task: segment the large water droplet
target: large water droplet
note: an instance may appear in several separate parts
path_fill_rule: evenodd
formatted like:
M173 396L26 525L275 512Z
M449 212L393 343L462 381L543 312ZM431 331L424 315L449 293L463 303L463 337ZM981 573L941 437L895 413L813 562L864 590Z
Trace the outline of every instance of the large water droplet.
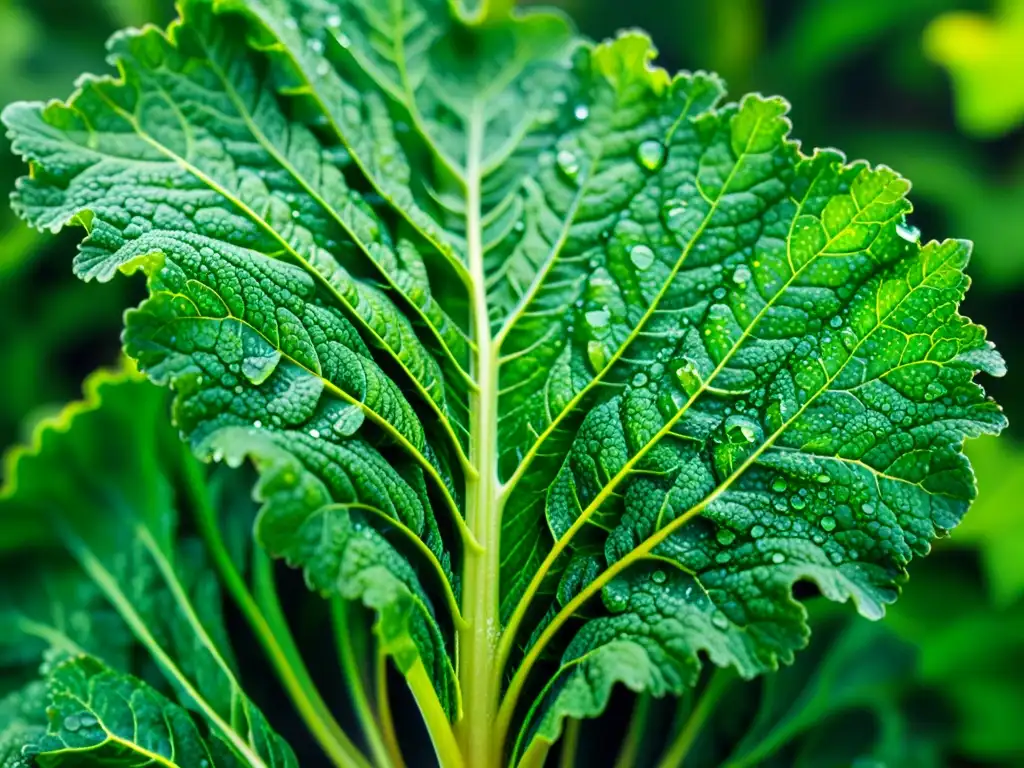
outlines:
M830 326L833 328L839 328L842 324L843 321L841 316L837 315L830 319Z
M651 576L652 581L657 584L663 584L667 581L667 576L664 571L659 569L654 571Z
M639 388L645 386L648 381L647 375L642 372L637 372L633 377L631 381L632 386Z
M830 532L834 531L836 527L836 521L834 517L830 516L825 516L820 520L820 524L823 530Z
M742 285L749 281L751 277L750 269L744 265L740 265L735 271L733 275L733 281L737 284Z
M575 154L568 150L560 150L556 157L556 161L559 168L564 175L571 180L575 180L580 170L579 162Z
M730 476L754 451L763 438L763 430L757 422L741 414L734 414L726 418L723 429L723 436L715 438L713 453L714 465L721 481Z
M793 495L790 501L790 504L793 509L798 511L804 509L806 505L806 501L802 496L798 495Z
M326 22L327 26L331 28L337 28L341 26L342 20L340 14L333 14L327 17Z
M716 610L712 615L711 621L716 628L724 630L728 625L728 618L720 611Z
M777 552L772 555L772 562L775 564L780 564L786 561L786 557L782 552Z
M629 589L627 585L620 581L613 581L605 586L602 590L602 599L606 607L610 612L619 613L625 610L629 602Z
M607 310L600 309L602 310L592 310L585 313L585 320L592 328L604 328L609 324L610 315Z
M63 728L68 731L75 732L79 730L82 724L79 716L75 715L68 715L63 722Z
M681 388L691 397L701 388L702 382L696 362L689 358L684 358L675 370L675 375Z
M681 229L686 217L688 204L685 200L677 199L673 199L666 203L663 210L667 227L672 231L678 231Z
M83 728L90 728L98 724L98 718L94 715L90 713L86 713L80 716L80 723Z
M264 383L275 370L281 359L281 351L267 347L259 353L248 354L243 360L241 366L241 372L252 384L258 386Z
M777 476L773 481L771 486L773 491L781 493L786 491L788 486L786 479L781 476Z
M630 258L632 263L638 270L643 271L649 268L654 262L655 256L651 248L644 244L640 244L633 247L630 251Z
M897 223L896 230L898 236L902 239L911 243L919 243L921 235L920 229L907 223L905 218Z
M608 360L608 356L604 346L601 342L594 340L588 341L587 350L588 361L595 373L603 370L607 364Z
M751 527L751 536L756 539L761 537L766 533L764 526L758 524Z
M660 167L664 160L665 154L665 148L660 142L653 140L646 140L639 145L637 151L637 161L645 168L651 171L655 171Z
M875 511L874 505L870 503L864 503L861 508L863 513L867 516L872 516Z
M340 411L332 426L333 431L339 436L343 437L347 437L355 433L363 423L365 419L365 415L362 409L355 405L349 405Z
M585 121L589 116L589 109L585 104L580 104L575 107L574 111L574 115L577 120L581 121Z
M735 533L729 529L721 528L716 532L716 539L720 545L727 546L732 544L735 539Z

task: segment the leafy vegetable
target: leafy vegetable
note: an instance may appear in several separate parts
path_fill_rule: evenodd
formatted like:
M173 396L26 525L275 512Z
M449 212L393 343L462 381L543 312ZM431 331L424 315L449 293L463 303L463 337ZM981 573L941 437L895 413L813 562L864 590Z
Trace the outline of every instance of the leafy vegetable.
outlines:
M834 149L804 154L791 138L784 100L751 95L729 103L715 75L658 70L650 40L634 31L597 46L576 38L562 16L489 4L463 10L440 0L388 5L362 0L183 0L179 23L118 34L109 45L118 78L85 77L68 103L11 105L3 114L15 149L31 166L13 205L34 226L55 231L73 222L88 230L73 268L86 281L143 271L150 296L126 315L125 350L151 380L173 388L172 420L199 459L257 468L255 539L269 553L302 570L309 587L331 600L342 643L360 635L347 618L373 612L376 650L405 676L443 765L540 764L567 722L599 716L617 685L655 697L686 695L701 675L699 654L748 678L774 670L808 642L807 613L791 592L799 580L875 619L896 597L910 559L958 524L976 490L962 442L1003 428L1004 417L973 380L978 371L1001 376L1004 366L979 327L957 314L971 246L964 241L922 243L907 219L909 183L888 168L848 162ZM368 749L382 765L399 750L385 706L386 683L369 695L352 650L341 652ZM302 715L340 766L352 748L299 674L288 691L306 702ZM247 612L285 680L299 657L293 647L272 653L277 628ZM213 704L203 711L218 737L242 752L217 721L235 725ZM240 696L226 658L213 654L223 690ZM148 500L144 521L154 526L169 512ZM141 474L130 492L156 493Z

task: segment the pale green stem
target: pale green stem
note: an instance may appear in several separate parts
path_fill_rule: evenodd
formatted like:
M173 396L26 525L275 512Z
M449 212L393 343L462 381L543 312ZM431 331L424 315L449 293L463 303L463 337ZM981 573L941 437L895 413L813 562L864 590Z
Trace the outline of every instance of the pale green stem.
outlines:
M728 669L716 668L681 730L666 750L657 768L682 768L685 760L708 718L713 713L718 702L734 679L734 674Z
M651 697L646 694L641 694L635 703L628 730L624 738L616 763L614 768L634 768L646 725L648 713L651 705Z
M375 655L375 661L374 665L378 720L381 725L382 736L388 753L392 761L399 766L404 766L403 760L395 726L391 705L387 678L388 656L379 650Z
M330 759L339 768L370 768L364 757L343 731L320 696L310 676L278 603L269 559L258 547L254 547L254 575L262 605L253 596L226 549L200 465L184 444L182 468L197 525L221 579L252 628L302 719Z
M575 765L579 745L581 725L581 721L576 719L572 719L566 724L563 737L563 746L559 762L559 768L573 768Z
M341 597L333 597L330 601L332 620L339 659L345 682L348 687L357 719L368 744L372 759L379 768L388 768L393 765L392 754L385 743L384 738L365 687L365 679L359 667L355 649L352 644L352 631L346 602Z

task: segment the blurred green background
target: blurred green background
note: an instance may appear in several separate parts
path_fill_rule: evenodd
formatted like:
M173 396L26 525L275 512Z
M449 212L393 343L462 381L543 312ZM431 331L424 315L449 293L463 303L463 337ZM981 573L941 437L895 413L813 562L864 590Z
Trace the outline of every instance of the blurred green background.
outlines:
M916 764L963 766L1024 766L1024 445L1024 396L1015 373L1024 368L1024 192L1024 0L559 0L587 35L601 39L626 26L651 30L665 68L714 69L725 77L734 96L750 91L784 95L791 101L795 135L806 147L838 146L849 156L886 164L913 180L915 212L910 220L927 238L962 237L976 242L971 270L974 285L963 311L985 326L1008 361L1009 377L983 383L1006 409L1011 425L1008 435L968 446L979 477L980 496L965 525L939 546L929 562L917 564L904 597L884 625L916 654L899 681L900 701L928 700L942 715L922 714L906 703L900 717L923 722L928 759ZM117 359L121 308L142 288L128 280L88 287L71 277L70 262L79 231L57 236L30 232L4 209L0 213L0 446L17 441L31 421L78 394L80 381L92 368ZM0 0L0 102L67 96L78 73L104 71L103 42L114 29L172 17L171 0ZM21 168L6 151L0 158L0 185L9 190Z

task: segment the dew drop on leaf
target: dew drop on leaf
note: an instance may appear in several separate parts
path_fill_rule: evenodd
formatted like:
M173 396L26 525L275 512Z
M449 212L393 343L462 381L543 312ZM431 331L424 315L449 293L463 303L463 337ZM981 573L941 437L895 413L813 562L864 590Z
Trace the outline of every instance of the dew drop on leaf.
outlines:
M646 385L648 381L648 377L644 373L640 372L635 374L631 381L632 385L633 386L638 388Z
M602 371L607 364L608 357L603 344L598 341L592 340L588 342L587 351L588 360L595 373Z
M784 554L780 552L777 552L772 555L772 562L775 564L780 564L785 562L786 558Z
M920 243L921 232L920 229L907 223L905 219L897 223L896 230L899 237L904 240L911 243Z
M580 104L575 107L574 111L574 115L577 120L581 121L585 121L589 116L589 109L585 104Z
M712 623L716 628L724 630L728 625L728 618L720 611L716 610L713 614L711 619Z
M773 481L771 486L773 491L781 493L786 491L788 486L787 481L781 476L777 476Z
M592 310L585 313L586 322L593 328L602 328L607 326L610 318L610 316L607 310Z
M333 14L327 17L326 22L327 26L331 28L337 28L341 26L342 20L340 14Z
M699 374L696 362L689 358L684 358L682 362L675 370L675 374L680 386L689 396L693 396L702 386L702 381Z
M309 431L310 436L314 438L314 439L318 439L320 438L320 434L319 430L314 428Z
M861 508L863 513L868 516L872 516L875 510L874 506L870 503L864 503Z
M661 584L665 583L667 579L667 575L664 571L659 569L654 571L651 576L652 581L657 584Z
M629 589L627 585L619 581L614 581L602 588L602 598L605 605L608 610L614 613L619 613L626 609L629 601Z
M68 731L75 732L79 730L82 724L78 715L68 715L63 722L63 728Z
M355 433L363 423L365 419L365 415L362 409L354 405L349 405L340 411L338 416L332 426L333 431L338 435L342 437L348 437Z
M836 527L836 521L834 517L830 516L825 516L820 520L820 524L823 529L828 532L834 531Z
M281 359L281 351L268 348L265 354L249 354L243 360L241 366L241 372L252 384L258 386L264 383L275 370Z
M751 279L751 273L748 267L744 265L740 265L735 271L733 275L733 281L738 284L742 285Z
M765 534L765 530L764 526L758 524L753 526L751 530L751 536L756 539L761 537Z
M561 172L570 180L575 180L580 170L579 162L575 154L567 150L560 150L557 155L556 160L558 166Z
M716 439L713 451L714 468L722 481L731 475L753 452L763 438L763 430L757 422L741 414L734 414L726 418L723 429L724 435Z
M665 153L665 148L660 142L653 140L645 140L638 146L637 153L637 160L646 170L654 171L658 169L664 161Z
M632 263L638 270L643 271L649 268L654 262L654 254L651 248L642 244L640 244L633 247L630 251L630 258Z
M790 504L793 509L798 511L804 509L806 505L806 501L802 496L798 495L793 495L790 501Z
M721 528L716 532L716 539L720 545L727 546L732 544L735 539L735 533L729 529Z
M835 316L830 319L830 326L833 328L838 328L842 325L843 319L838 315Z

